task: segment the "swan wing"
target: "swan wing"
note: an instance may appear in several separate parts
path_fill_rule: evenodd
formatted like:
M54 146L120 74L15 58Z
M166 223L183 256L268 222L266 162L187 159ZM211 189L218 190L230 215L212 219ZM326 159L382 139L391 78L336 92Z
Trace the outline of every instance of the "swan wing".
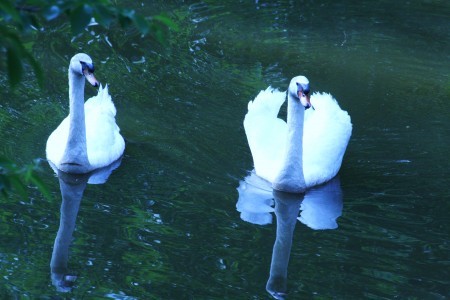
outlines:
M46 155L47 159L57 165L61 160L63 156L66 146L68 138L69 128L70 125L69 116L67 116L50 135L47 141L46 146Z
M287 131L287 123L277 117L281 106L285 100L286 94L270 87L265 90L261 91L254 100L249 102L248 107L248 112L245 117L244 122L244 127L249 145L252 154L256 174L272 183L277 174L278 174L286 143Z
M351 135L352 129L351 119L347 112L342 110L335 99L330 94L324 93L314 93L311 97L311 102L315 110L309 108L305 113L303 144L303 163L305 182L308 187L323 183L333 178L338 172L341 166L342 160Z
M88 158L91 165L95 168L103 167L120 158L125 148L125 143L123 138L120 134L120 130L116 123L115 117L116 113L116 109L108 92L108 86L103 87L105 88L100 87L97 95L87 100L85 104L85 111L86 133Z

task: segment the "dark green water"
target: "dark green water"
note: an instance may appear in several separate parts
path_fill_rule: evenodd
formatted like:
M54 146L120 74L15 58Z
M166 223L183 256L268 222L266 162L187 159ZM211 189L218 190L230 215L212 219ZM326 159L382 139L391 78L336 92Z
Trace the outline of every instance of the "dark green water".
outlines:
M250 99L269 85L285 89L291 77L301 74L308 76L313 89L332 93L352 118L353 132L339 175L343 207L335 230L313 230L298 221L294 230L287 284L289 299L444 299L450 296L450 236L448 212L450 208L450 7L449 1L415 0L403 3L390 1L347 1L346 5L331 1L159 1L135 7L140 13L149 15L166 12L181 26L164 47L130 30L92 28L73 40L68 25L57 23L36 34L30 45L46 72L46 88L37 89L31 73L23 85L12 92L8 87L5 75L1 74L0 131L0 152L23 164L45 156L45 143L48 136L68 112L67 68L70 57L77 52L86 52L95 60L97 80L108 84L117 108L117 122L126 141L126 150L121 164L104 185L87 185L79 210L68 254L68 273L78 277L69 293L60 292L51 284L50 265L54 241L59 227L61 196L58 179L45 163L43 178L54 196L51 202L32 189L27 200L16 197L1 199L0 246L0 298L206 299L270 299L265 287L268 280L277 223L275 214L270 225L257 225L242 220L236 207L239 183L253 167L242 123ZM87 97L95 94L94 88L87 88Z

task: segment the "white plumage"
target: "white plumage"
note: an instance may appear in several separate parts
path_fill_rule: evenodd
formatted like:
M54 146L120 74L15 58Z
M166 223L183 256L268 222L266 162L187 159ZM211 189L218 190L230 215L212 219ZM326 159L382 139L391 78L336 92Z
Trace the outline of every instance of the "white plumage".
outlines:
M323 183L333 178L339 171L345 151L351 135L352 127L350 117L346 111L341 110L337 102L329 93L313 93L310 99L312 107L304 111L303 140L301 144L303 148L302 165L305 183L307 188ZM288 145L288 126L286 122L278 117L280 107L285 102L286 94L270 87L259 93L255 99L248 104L248 111L244 120L244 127L253 158L255 170L257 175L273 183L281 169Z
M97 95L90 98L84 103L85 112L86 134L87 153L89 162L93 169L104 167L119 159L124 151L125 143L123 138L120 133L120 130L115 121L116 109L109 94L107 84L103 89L100 85ZM63 156L68 137L70 123L68 115L51 134L48 139L46 149L47 159L54 163L59 169L58 164Z
M94 69L91 58L83 53L73 56L69 68L69 87L70 113L51 134L47 141L46 149L47 159L60 170L69 173L86 173L109 165L121 157L124 151L125 143L115 120L116 110L108 91L108 86L99 87L98 94L84 102L84 85L85 79L95 86L99 84L93 75Z

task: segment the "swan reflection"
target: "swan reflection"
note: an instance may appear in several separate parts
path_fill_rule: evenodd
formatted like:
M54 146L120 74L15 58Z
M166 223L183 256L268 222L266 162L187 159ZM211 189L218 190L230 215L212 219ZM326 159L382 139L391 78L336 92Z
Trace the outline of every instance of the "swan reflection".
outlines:
M336 229L338 226L336 220L342 213L343 203L339 177L335 178L323 185L317 186L309 190L304 194L296 194L273 191L269 182L252 173L242 181L237 189L239 194L237 206L241 219L254 224L263 225L272 223L272 213L275 213L277 223L276 238L273 249L269 278L265 289L276 299L285 299L287 290L287 272L292 243L293 234L297 220L315 230Z
M72 288L77 276L69 272L67 267L68 263L69 250L80 204L85 189L87 184L104 184L109 177L112 171L119 167L121 163L121 157L120 159L105 167L86 174L71 174L60 171L51 162L50 165L58 176L62 199L60 214L60 225L55 240L50 264L51 272L51 277L52 283L59 292L69 292Z

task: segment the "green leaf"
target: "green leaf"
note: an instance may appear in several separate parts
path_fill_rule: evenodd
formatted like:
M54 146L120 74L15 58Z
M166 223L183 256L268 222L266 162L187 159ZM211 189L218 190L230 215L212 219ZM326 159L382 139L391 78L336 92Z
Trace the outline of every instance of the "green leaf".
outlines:
M166 32L165 28L162 27L161 24L158 24L154 22L152 22L151 27L151 33L154 38L160 43L163 44L163 45L167 43Z
M7 176L0 173L0 190L1 194L3 197L7 197L8 196L8 192L10 189L9 180Z
M158 16L154 16L153 19L154 20L158 21L162 23L171 29L175 31L178 31L179 29L178 25L168 17L163 15L156 15Z
M10 85L14 87L15 86L20 82L22 76L23 68L21 60L17 50L13 49L10 46L7 50L7 56L8 74Z
M131 24L135 14L135 12L134 10L130 10L127 9L119 11L118 18L118 19L120 26L124 28L125 27Z
M86 28L90 21L92 17L92 7L86 4L83 4L70 11L70 20L72 31L73 34L76 35L80 33Z
M3 190L9 190L11 189L10 182L8 176L9 175L0 174L0 189Z
M116 15L115 11L107 8L106 6L102 5L96 5L94 8L94 17L98 23L102 26L107 27L109 27Z
M150 25L148 21L143 17L139 15L135 15L132 19L135 25L142 35L147 35L150 29Z
M39 164L41 160L36 160L31 164L26 165L20 168L11 160L7 158L0 155L0 195L7 196L10 191L15 190L13 191L23 197L27 197L27 185L30 183L37 187L40 192L48 199L51 199L52 197L49 191L45 185L36 173L40 171L40 167Z
M10 177L9 175L9 180L13 189L14 189L16 193L23 197L27 197L27 192L25 184L23 183L17 175L11 175Z
M26 49L23 43L16 32L11 31L4 27L0 25L0 33L4 39L2 40L0 39L2 43L6 44L7 51L6 55L7 59L7 67L9 80L11 87L15 87L20 81L22 77L24 60L28 60L28 61L32 67L38 81L39 86L43 88L44 77L42 69L40 65L34 58L32 54Z
M123 9L122 11L121 9L120 15L122 15L122 16L127 18L131 20L135 15L135 10L131 9Z
M39 86L42 87L44 86L44 76L43 71L41 66L28 51L24 51L24 55L27 59L31 65L36 76L37 81Z
M11 164L11 160L3 156L0 156L0 171L6 166L4 165L8 165Z
M14 6L9 0L3 0L1 1L0 2L0 10L1 10L7 13L14 21L19 22L21 21L20 15L18 11Z
M29 15L28 18L29 18L29 22L32 26L36 28L40 28L40 23L39 25L38 19L36 15Z

